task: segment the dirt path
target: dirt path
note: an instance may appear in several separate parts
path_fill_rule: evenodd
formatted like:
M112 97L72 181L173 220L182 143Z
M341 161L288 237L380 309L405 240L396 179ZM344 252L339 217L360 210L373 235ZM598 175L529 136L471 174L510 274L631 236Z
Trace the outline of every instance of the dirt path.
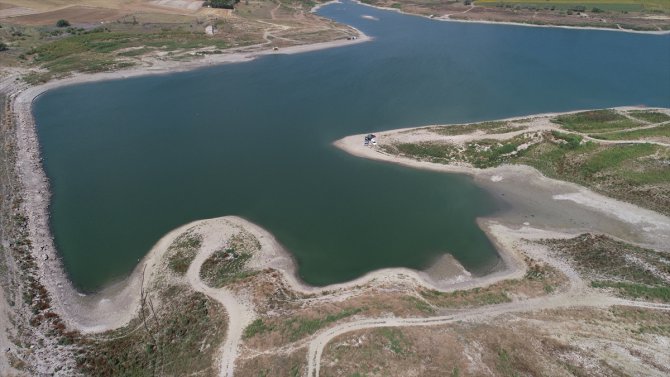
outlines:
M659 310L670 310L670 304L659 304L622 299L598 292L590 288L577 272L569 265L562 260L550 256L545 247L527 244L524 251L533 257L542 260L558 270L568 278L568 288L556 294L525 300L471 309L461 310L454 314L417 318L406 318L390 317L362 319L341 324L319 333L309 342L307 358L307 377L319 377L321 359L325 347L335 338L349 332L372 328L393 327L437 326L461 321L480 322L503 314L527 312L550 309L581 307L602 308L617 305L631 306ZM545 236L542 232L533 234L529 233L536 240ZM571 236L567 234L556 234L552 236L560 238Z
M187 272L187 278L190 284L195 291L200 292L215 300L223 305L228 315L228 328L226 334L225 340L219 351L220 377L232 377L234 373L235 361L236 360L244 329L253 321L256 315L250 304L244 302L230 291L224 288L217 289L207 286L200 277L200 270L203 263L218 249L214 247L207 248L203 245L203 250L201 250L191 264Z
M666 310L670 310L670 305L652 305L624 300L596 294L586 295L576 297L569 293L561 295L541 298L463 311L458 314L425 318L378 318L366 319L345 323L322 332L310 342L308 352L308 362L307 377L319 377L321 358L326 345L336 337L354 331L373 328L389 327L436 326L461 321L468 321L473 322L480 321L504 314L549 309L577 307L606 307L616 305L624 305Z

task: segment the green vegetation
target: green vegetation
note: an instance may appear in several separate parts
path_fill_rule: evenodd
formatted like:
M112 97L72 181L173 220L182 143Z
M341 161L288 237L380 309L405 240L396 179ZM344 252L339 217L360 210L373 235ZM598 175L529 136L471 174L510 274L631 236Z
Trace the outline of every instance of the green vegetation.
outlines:
M611 12L644 11L653 12L655 11L666 12L670 11L670 4L664 0L589 0L585 1L579 0L551 0L543 1L521 0L478 0L476 5L487 6L521 6L526 8L545 9L570 10L576 12L584 12L601 13L606 11Z
M213 375L216 370L215 358L218 345L223 341L226 327L226 318L222 307L200 293L187 294L183 292L179 292L172 296L168 310L153 316L152 310L145 310L146 322L136 320L124 329L106 333L91 340L83 340L83 347L76 363L84 375L97 376L147 376L164 375L168 376L199 375Z
M577 143L577 139L569 140L571 138L555 133L550 137L546 134L542 142L533 144L521 155L509 161L512 162L526 164L534 167L548 177L569 181L580 184L612 197L637 204L670 215L670 172L665 161L670 158L670 150L662 146L650 144L629 144L603 145L592 142Z
M602 110L598 110L562 115L552 119L553 122L559 124L563 127L570 130L580 132L588 132L593 133L607 131L623 130L638 127L644 124L633 120L613 110L607 109Z
M615 306L609 309L610 313L616 318L619 323L625 323L632 324L635 328L633 331L638 334L655 334L663 336L670 336L670 312L662 310L658 310L639 308L628 306Z
M377 330L378 334L385 338L388 343L386 346L389 350L395 354L399 355L403 355L407 353L410 343L405 336L400 330L393 328L382 328Z
M576 134L572 134L564 133L556 131L552 131L551 133L554 138L558 141L562 140L564 143L559 142L559 147L563 148L572 149L577 149L581 145L583 138L582 136Z
M208 6L214 8L230 9L234 9L234 5L240 2L238 1L240 0L208 0L203 3L203 6Z
M488 122L484 122L480 123L459 125L441 126L429 127L428 130L443 135L451 136L456 135L469 134L477 131L481 131L487 134L499 134L517 131L526 128L520 125L516 125L519 121L510 122L506 121L492 121Z
M596 134L588 135L594 138L605 140L637 140L658 137L670 138L670 124L663 124L665 125L656 126L651 128L647 128L635 130Z
M173 271L179 275L184 275L195 257L202 244L202 236L199 234L195 234L189 230L177 237L169 247L167 253L168 267Z
M670 258L664 253L639 247L612 239L603 235L594 235L587 234L566 240L548 240L544 242L554 251L568 257L580 273L592 279L591 285L596 288L608 288L615 289L621 296L633 298L643 298L647 300L656 301L670 302L670 282L666 276L670 276Z
M395 154L400 154L413 157L419 159L439 163L447 163L457 161L463 161L471 164L477 168L485 168L497 166L505 162L510 161L512 157L522 154L524 152L518 148L527 141L523 136L518 136L503 142L485 139L467 143L464 149L459 148L454 145L446 143L429 142L417 143L402 143L391 146L382 146L388 153Z
M632 144L624 146L616 146L596 151L588 156L589 158L579 167L578 172L581 176L586 177L600 173L609 168L621 166L623 162L637 159L641 157L648 156L656 151L656 147L651 144Z
M592 281L591 286L595 288L615 288L621 296L630 297L636 299L642 298L648 301L655 301L670 302L670 285L661 287L655 286L649 286L641 284L636 284L624 282L620 282L602 280Z
M251 258L252 254L244 252L239 253L232 249L215 251L203 264L200 271L200 277L208 285L212 287L219 288L231 283L242 280L250 276L254 276L257 272L246 269L246 262Z
M82 72L97 72L122 68L134 63L118 59L117 56L126 57L130 55L114 55L116 51L132 48L159 48L164 51L171 51L209 47L223 48L227 47L227 43L222 40L209 38L204 33L174 29L167 29L145 32L113 31L108 28L99 28L88 31L71 31L72 35L42 45L27 52L25 56L33 58L33 63L47 69L54 75L60 75L75 71Z
M408 296L404 298L406 300L416 309L417 309L422 312L428 314L433 314L436 312L435 308L434 308L424 300L418 298L413 296Z
M670 115L658 111L648 110L632 110L627 112L630 116L647 122L654 123L658 123L670 121Z
M256 275L258 271L248 270L245 265L255 252L260 249L260 244L254 236L245 231L241 231L230 238L228 247L214 252L203 264L200 271L200 277L210 286L218 288L228 284L242 280L248 277Z
M288 319L283 324L282 331L286 333L291 341L295 341L304 337L315 333L322 328L330 324L359 313L365 310L364 308L346 308L334 314L329 314L325 317L321 318L305 318L301 317Z
M458 153L458 149L450 144L446 144L425 142L426 143L405 143L397 144L392 147L386 146L382 146L386 151L393 154L398 153L420 159L428 159L434 162L440 162L440 160L447 160L456 157Z
M64 19L61 19L56 22L56 26L60 28L67 27L71 26L69 22L70 21L68 21Z
M350 307L342 309L338 312L332 313L322 317L306 317L300 316L287 319L276 319L272 322L266 319L257 319L248 326L243 333L243 337L247 339L273 332L281 334L287 341L292 342L313 334L325 327L340 320L358 314L368 309L361 307L354 308Z
M274 326L265 323L262 319L258 318L245 328L243 335L243 338L246 339L250 338L256 335L262 334L273 330Z

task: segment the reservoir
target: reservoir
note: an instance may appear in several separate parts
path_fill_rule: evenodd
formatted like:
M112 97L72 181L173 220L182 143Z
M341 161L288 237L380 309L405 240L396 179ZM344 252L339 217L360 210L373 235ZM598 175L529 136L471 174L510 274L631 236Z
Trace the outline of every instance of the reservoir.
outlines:
M297 259L299 277L309 284L322 285L346 281L383 267L425 268L445 252L453 254L470 272L485 273L499 261L494 247L477 225L476 218L494 214L499 209L495 199L465 176L422 171L352 157L332 146L332 141L354 133L441 123L469 122L538 113L628 105L670 106L670 37L617 32L434 21L344 1L320 8L318 14L358 28L375 39L370 42L294 55L273 54L246 63L228 64L187 72L61 87L39 97L33 106L44 162L52 191L51 228L66 269L76 288L90 292L126 275L165 233L190 221L227 215L239 215L267 229Z

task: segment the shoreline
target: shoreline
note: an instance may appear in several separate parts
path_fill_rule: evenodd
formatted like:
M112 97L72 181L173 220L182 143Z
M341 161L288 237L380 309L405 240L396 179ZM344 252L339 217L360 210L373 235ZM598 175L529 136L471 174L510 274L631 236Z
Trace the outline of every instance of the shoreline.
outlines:
M7 79L9 91L8 98L12 103L12 111L17 122L17 157L16 166L24 200L22 207L29 216L28 230L33 244L40 274L52 297L56 309L70 327L86 332L98 332L120 327L129 322L135 315L139 301L139 285L141 285L141 267L163 254L153 250L161 250L171 236L199 222L186 224L169 232L159 240L138 264L130 275L93 294L85 295L76 290L66 274L60 257L55 248L49 225L49 210L50 198L49 183L41 163L40 149L35 128L35 120L32 115L32 105L35 99L48 90L68 85L152 75L176 73L227 63L247 62L261 56L279 53L299 53L366 42L373 39L359 31L360 37L355 40L342 40L284 48L279 52L268 50L252 52L233 52L188 62L166 62L157 66L136 68L123 71L81 75L50 82L43 85L25 88L23 84ZM496 246L503 265L480 277L458 279L459 274L443 284L437 282L424 271L401 268L375 270L348 282L321 287L308 286L297 277L295 263L285 255L275 260L286 281L298 291L309 293L348 288L375 281L405 281L407 277L425 286L442 290L464 289L476 285L486 285L503 279L522 276L525 271L525 264L514 256L512 244L498 240ZM510 238L510 228L490 219L480 219L480 227L494 243L499 236ZM454 173L468 173L467 169L445 170ZM288 254L278 245L279 254ZM247 226L262 229L254 225L247 222Z
M17 118L17 166L26 199L22 205L31 214L29 224L30 234L36 248L42 251L39 266L45 284L51 292L58 311L69 325L84 332L98 332L121 327L133 319L139 307L139 290L142 270L146 265L148 280L152 277L155 261L166 251L168 240L189 228L215 219L196 221L179 227L167 233L155 244L129 275L92 294L83 294L76 290L67 276L49 230L49 183L42 166L32 110L32 102L45 91L66 85L78 83L138 76L142 74L142 70L136 70L130 74L126 72L92 75L61 80L21 91L13 100L14 112ZM478 224L495 246L501 260L489 272L481 276L473 276L448 254L423 271L406 268L389 268L371 271L356 279L341 283L321 287L311 286L302 281L297 274L297 267L293 258L267 231L242 219L236 218L245 223L245 227L272 240L276 255L266 256L269 261L263 266L274 268L281 272L283 279L296 291L309 294L335 290L342 290L374 282L407 282L408 279L419 285L432 289L448 291L492 284L503 279L520 278L525 272L525 264L514 251L512 231L507 221L500 222L494 217L479 219ZM412 167L487 178L493 173L483 170L457 166L424 166L418 161L389 160L387 156L367 148L362 151L373 152L375 156L367 155L344 141L353 138L359 141L360 134L335 141L335 146L357 156L395 163ZM428 271L446 258L447 269L457 273L447 276L432 276ZM145 74L170 73L166 68L159 71L149 71ZM518 116L507 119L523 119L529 116ZM520 170L533 170L532 168L516 167ZM548 116L565 113L544 113ZM398 131L383 131L380 135Z
M0 82L0 88L10 103L12 116L15 122L16 154L16 170L23 200L20 207L28 216L27 230L32 243L40 277L49 291L56 311L61 313L68 326L86 332L96 332L119 327L130 321L136 313L127 311L133 307L135 293L139 294L140 277L138 273L142 262L128 275L92 294L83 294L76 289L68 277L56 248L49 224L50 184L43 167L35 120L32 113L33 102L46 91L70 85L154 75L178 73L222 64L246 62L265 55L282 54L295 54L368 42L374 39L355 28L350 27L360 35L356 40L340 40L287 47L277 51L265 48L259 51L234 51L218 55L208 55L200 59L187 62L168 61L154 66L131 68L127 70L72 76L31 87L20 80L21 70L14 70ZM98 319L111 317L115 320L101 326ZM88 312L83 316L72 315L71 311ZM152 249L159 245L159 241Z
M359 0L351 0L361 5L388 11L392 11L398 13L410 16L422 17L427 19L445 22L473 23L480 24L503 25L528 27L549 28L571 29L578 30L608 31L638 34L657 35L666 35L670 34L670 30L653 31L637 30L617 28L586 26L557 25L551 24L536 24L519 22L505 21L472 20L458 19L451 18L451 15L447 15L436 17L431 17L419 14L406 12L396 8L386 7L367 4ZM334 0L322 5L333 3L340 3L340 0Z
M486 286L505 279L521 278L525 274L526 266L515 244L524 238L535 239L552 236L573 236L593 229L555 229L544 227L532 227L527 223L515 222L503 214L478 219L478 225L494 245L500 258L496 266L482 276L473 276L458 263L450 254L446 253L425 270L421 271L407 268L387 268L371 271L358 278L346 282L319 287L306 284L297 276L297 266L292 255L282 247L269 232L257 225L235 216L194 221L172 230L162 237L140 261L129 276L122 278L98 292L87 295L78 292L67 277L48 230L48 205L49 201L48 182L40 161L34 122L31 112L32 99L44 91L42 86L33 91L25 90L14 103L19 121L17 132L18 155L17 163L27 200L23 204L28 212L39 216L30 216L30 232L35 244L50 258L39 258L39 266L43 280L54 298L54 305L68 325L85 333L95 333L122 327L134 318L140 305L139 291L143 282L141 274L145 273L144 282L155 280L156 267L170 244L178 235L189 229L224 220L236 223L266 242L271 253L260 256L261 261L255 263L255 269L273 268L280 272L283 280L296 292L311 294L345 290L372 284L413 284L427 288L442 291L450 291ZM393 157L362 146L360 142L361 135L346 137L335 142L335 146L359 157L370 158L417 168L471 175L480 187L503 170L511 169L516 173L539 176L553 186L557 184L570 186L575 189L583 189L576 185L546 178L533 169L525 166L508 166L486 170L457 166L440 165ZM439 264L438 270L449 271L443 274L431 272ZM591 193L602 200L615 201L612 199ZM379 132L380 137L399 130ZM508 119L523 119L529 116L521 116Z
M496 213L488 217L509 224L510 222L520 225L530 221L543 223L542 227L552 229L556 228L556 221L548 221L542 218L540 207L547 206L547 214L552 217L585 217L587 226L573 222L562 228L576 232L590 232L603 233L645 247L657 248L670 251L670 218L660 213L606 196L574 183L546 177L537 170L527 165L506 164L493 168L481 169L460 164L442 164L386 154L377 147L364 147L362 141L365 134L348 136L333 142L334 146L353 156L400 165L411 168L447 173L463 174L472 178L477 185L487 190L491 195L507 201L513 211L521 207L521 212L530 210L535 213L531 218L517 219L519 214ZM422 126L375 132L378 140L395 135L427 128L435 125ZM508 121L532 118L536 119L564 114L578 113L585 110L575 110L566 112L537 114L499 119L494 121ZM614 108L619 110L660 109L637 106L624 106ZM551 210L560 212L560 216L551 214Z
M121 327L133 319L139 307L139 297L143 267L147 267L145 281L150 280L157 260L165 252L167 240L189 228L209 220L198 220L172 230L158 240L129 275L119 278L97 292L86 294L78 291L68 277L56 248L49 224L50 184L41 162L41 156L35 120L32 114L32 105L37 98L47 91L70 85L145 76L176 73L228 63L247 62L261 56L275 54L279 52L268 50L253 52L235 52L214 56L208 56L185 64L181 62L167 62L158 66L135 68L122 71L80 75L57 80L36 86L28 86L11 76L0 82L0 88L6 92L16 124L17 161L16 166L24 200L21 205L28 217L28 231L34 247L39 273L52 298L55 309L69 326L85 333L95 333ZM273 266L281 272L284 279L295 290L307 294L324 291L345 289L375 281L403 281L407 278L430 288L452 290L483 284L518 275L525 271L524 263L498 251L503 265L480 277L470 277L468 272L448 253L450 270L460 271L456 275L447 277L446 285L438 281L425 272L406 268L390 268L371 271L356 279L341 283L321 287L311 286L299 279L293 256L277 243L275 249L281 257L273 256ZM341 40L284 48L279 53L292 54L367 42L374 39L354 28L361 35L355 40ZM258 232L270 234L258 226L239 219Z

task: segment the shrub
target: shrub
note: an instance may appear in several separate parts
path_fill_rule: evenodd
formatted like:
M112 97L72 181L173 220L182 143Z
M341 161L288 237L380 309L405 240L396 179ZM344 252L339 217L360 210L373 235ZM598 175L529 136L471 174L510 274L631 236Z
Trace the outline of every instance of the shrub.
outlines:
M66 19L61 19L57 21L56 24L57 27L66 27L70 26L70 25L69 21L65 20Z
M4 51L8 50L8 46L3 42L0 42L0 51Z

